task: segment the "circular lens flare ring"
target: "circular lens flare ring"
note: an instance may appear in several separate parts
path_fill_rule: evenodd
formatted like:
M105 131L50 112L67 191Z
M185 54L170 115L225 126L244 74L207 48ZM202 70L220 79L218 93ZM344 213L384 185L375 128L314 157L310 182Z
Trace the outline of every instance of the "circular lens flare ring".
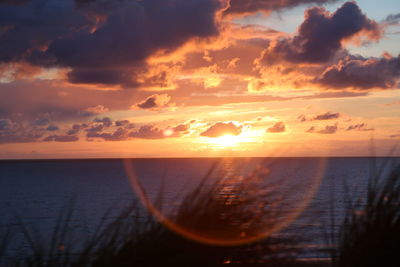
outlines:
M274 233L279 231L291 224L304 210L308 205L320 185L325 168L325 160L323 159L320 163L317 171L310 186L308 187L308 191L304 193L301 203L295 203L299 205L294 209L283 219L274 224L265 224L265 227L258 229L252 229L251 234L244 232L239 233L238 235L233 237L224 235L223 237L217 232L211 233L206 233L200 229L189 227L179 224L172 218L158 209L151 200L147 194L145 189L138 178L131 162L128 159L124 161L125 168L134 190L142 203L146 207L150 213L154 215L157 220L171 230L188 239L198 242L212 245L223 246L231 246L242 245L254 242L267 237Z

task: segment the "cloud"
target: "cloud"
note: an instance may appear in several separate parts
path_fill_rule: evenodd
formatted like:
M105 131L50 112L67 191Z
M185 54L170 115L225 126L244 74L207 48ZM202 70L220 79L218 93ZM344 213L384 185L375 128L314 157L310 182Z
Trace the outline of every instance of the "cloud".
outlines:
M333 13L329 13L324 7L313 7L307 10L305 14L305 20L300 26L296 36L288 38L283 38L270 45L264 52L261 61L265 64L270 65L282 61L297 63L316 63L327 62L333 58L342 48L342 42L363 33L368 39L375 40L381 38L381 30L378 24L374 21L367 18L361 11L355 2L347 2Z
M307 117L303 114L302 114L298 116L297 119L302 122L308 121Z
M2 118L4 119L0 119L0 144L7 143L20 143L37 142L43 135L46 130L46 128L37 127L37 125L26 123L26 121L17 120L6 118Z
M336 113L326 112L326 113L318 115L313 118L313 120L327 120L336 119L340 117L340 113Z
M45 129L48 131L55 131L59 130L59 127L55 125L51 124Z
M310 127L306 132L309 133L329 134L335 134L337 132L338 128L338 124L337 123L333 125L326 125L324 129L318 130L315 127L315 126Z
M2 0L1 3L1 4L10 5L16 5L16 6L20 5L24 5L28 2L30 1L28 0Z
M95 106L89 107L81 111L80 114L83 116L93 116L105 113L109 111L110 110L106 107L102 105L97 105Z
M33 0L25 5L14 6L1 4L0 17L0 27L7 29L0 36L2 47L0 54L0 62L6 63L17 62L28 62L32 65L46 67L59 67L71 70L66 75L70 83L102 84L111 86L118 85L126 87L133 87L138 86L137 80L147 66L146 61L149 57L157 53L168 54L194 38L205 38L216 36L219 32L216 14L223 7L220 1L214 0L167 0L133 1L127 0L77 1L67 0L60 2L37 0Z
M242 126L237 126L232 122L217 122L199 135L203 136L213 138L225 135L232 135L236 136L240 134L242 130Z
M44 48L51 42L62 36L74 31L90 23L83 14L75 10L72 1L63 1L58 3L39 0L32 0L25 4L21 5L8 5L0 4L0 18L1 16L0 26L7 28L0 37L1 48L0 53L0 62L10 62L27 61L32 53ZM9 3L17 1L6 1Z
M323 134L333 134L337 132L338 128L337 124L333 125L329 125L325 126L325 128L319 131L318 132L318 133Z
M122 128L118 128L118 129L111 133L99 133L95 131L89 131L86 136L88 138L101 138L107 141L119 141L126 140L128 137L128 132L126 129Z
M190 121L162 128L151 125L145 125L136 130L132 130L135 126L128 120L120 120L114 121L108 117L103 118L95 118L91 121L86 123L76 123L72 125L66 130L64 134L59 134L60 129L57 125L40 123L39 124L47 127L39 127L33 123L26 123L26 120L16 121L9 119L0 119L0 143L16 143L39 142L74 142L80 140L79 134L84 131L88 142L94 139L102 139L106 141L120 141L129 140L133 138L150 139L159 139L179 137L189 133L190 127L194 121ZM54 132L53 134L47 135L48 132Z
M267 0L269 1L261 0L230 0L229 8L225 12L225 14L243 15L251 13L262 12L269 13L273 11L294 7L298 5L305 4L313 4L311 3L321 4L330 2L334 2L337 0L277 0Z
M115 122L115 126L121 127L122 126L126 128L134 128L134 124L130 123L130 121L128 120L118 120L116 121Z
M399 88L400 68L400 56L396 57L370 58L366 58L359 56L349 56L341 60L336 64L327 68L315 81L317 83L328 88L338 89L347 88L351 88L363 90L377 88L384 89L395 88Z
M105 118L96 118L92 121L98 123L102 123L102 126L107 127L111 126L112 124L112 119L108 117L103 117Z
M349 91L345 90L347 91L335 91L319 92L311 95L299 97L302 99L312 99L331 98L346 98L353 97L368 96L369 94L369 92L365 91Z
M398 25L400 24L400 13L396 14L391 14L386 17L382 22L383 23L389 26L393 26Z
M148 97L144 100L131 107L131 108L148 109L159 109L165 107L167 107L171 99L171 97L167 94L155 94Z
M87 132L93 132L91 133L100 132L105 128L104 125L100 124L96 125L92 125L89 129L88 127Z
M0 131L6 130L10 130L13 126L14 125L12 121L9 119L0 119Z
M189 123L185 123L179 124L175 126L166 128L163 132L164 136L169 137L178 137L188 133L188 132L190 128L190 121Z
M187 124L180 124L176 126L171 129L175 132L187 132L189 130L190 126Z
M169 137L169 135L166 135L164 132L165 130L159 128L152 125L143 125L145 126L141 126L137 131L133 132L130 133L129 136L134 138L149 139L163 139Z
M9 143L22 143L37 142L43 136L40 134L36 133L24 133L6 132L0 133L0 144Z
M116 121L115 124L118 128L113 131L103 132L105 128L102 124L98 125L94 125L86 130L87 132L86 136L89 140L93 138L97 138L102 139L106 141L121 141L128 140L133 138L148 139L162 139L175 137L179 137L187 133L190 127L189 123L184 123L173 126L162 128L152 125L143 125L138 129L133 131L129 131L133 128L133 124L128 121L130 120L123 120L119 121Z
M329 112L329 111L327 112L322 114L316 115L315 116L311 118L307 118L307 116L302 114L303 115L299 115L297 119L302 122L311 121L315 121L328 120L337 119L342 116L340 115L342 114L335 112Z
M81 129L84 129L88 127L88 125L86 124L73 124L71 127L71 129L67 131L67 135L75 135L79 133Z
M179 137L184 135L187 134L190 128L190 123L192 122L188 122L186 123L182 123L174 126L170 126L165 128L160 128L153 125L144 125L142 126L136 131L129 133L129 137L135 138L148 139L159 139L170 138Z
M42 141L48 142L52 141L59 142L75 142L79 140L79 137L71 135L51 135L47 137Z
M25 118L29 118L32 121L37 118L45 117L46 113L52 121L59 120L82 120L83 115L89 115L108 110L127 110L132 104L132 91L128 90L88 90L87 86L72 85L60 80L47 80L38 79L34 80L19 80L7 83L0 84L0 110L8 115L16 113L21 113ZM139 92L137 97L141 97L145 93ZM100 108L104 105L104 109ZM0 117L4 117L3 113Z
M24 62L11 62L6 64L6 63L1 64L1 61L0 64L0 81L4 82L8 82L16 80L27 79L35 78L41 74L43 73L43 69L40 67L31 65L31 64ZM0 31L1 33L1 29L0 27Z
M354 131L352 130L359 131L373 131L376 129L372 128L367 128L367 125L365 123L361 123L359 124L349 125L347 129L345 130L348 131Z
M278 122L276 123L272 126L267 129L267 132L272 133L281 133L286 131L286 127L284 123L282 122Z
M20 143L37 142L43 135L44 130L34 128L36 127L24 125L21 123L12 121L8 119L0 119L0 144L5 143Z
M50 122L49 118L40 118L36 119L33 123L33 125L38 126L44 126L49 124Z
M312 126L305 132L310 133L315 133L316 129L316 127L314 126Z

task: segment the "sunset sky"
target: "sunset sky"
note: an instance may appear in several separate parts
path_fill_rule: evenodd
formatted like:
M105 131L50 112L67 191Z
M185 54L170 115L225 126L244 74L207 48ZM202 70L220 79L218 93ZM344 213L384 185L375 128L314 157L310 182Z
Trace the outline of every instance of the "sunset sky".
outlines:
M391 150L400 140L400 6L398 0L336 1L332 0L45 0L5 0L0 2L0 159L34 158L194 157L219 156L354 156L389 155Z

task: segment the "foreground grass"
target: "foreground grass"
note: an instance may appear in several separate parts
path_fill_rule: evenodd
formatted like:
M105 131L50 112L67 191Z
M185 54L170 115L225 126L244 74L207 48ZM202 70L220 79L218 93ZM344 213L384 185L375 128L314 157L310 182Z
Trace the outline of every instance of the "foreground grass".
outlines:
M196 242L176 234L157 220L137 203L133 203L113 217L106 213L89 235L74 226L74 204L72 201L59 215L49 238L43 238L37 231L21 220L17 228L4 231L0 236L0 266L132 266L145 267L182 266L195 267L231 265L236 266L320 266L309 262L304 263L297 260L303 243L309 237L305 228L297 229L284 235L271 235L261 240L246 244L231 246L213 245ZM261 173L256 173L244 180L221 179L208 183L206 178L191 192L183 198L180 205L168 214L168 218L172 223L210 239L236 240L251 235L256 235L267 227L273 227L277 223L276 219L286 215L280 210L276 210L272 204L277 200L277 196L266 185L262 186L259 182ZM400 166L396 166L385 180L378 176L371 178L365 199L349 206L340 231L332 241L332 267L383 266L400 266L398 254L400 250ZM23 254L10 255L7 248L16 233L22 234L26 246ZM162 193L156 203L162 206Z
M340 230L333 243L335 247L332 254L332 265L335 267L354 267L361 266L365 267L372 266L396 267L400 266L400 259L399 255L400 251L400 165L397 165L386 178L381 176L382 170L378 172L370 178L367 194L347 208L347 213Z
M274 226L277 222L276 218L285 214L270 205L276 200L273 192L260 184L261 172L254 172L245 180L225 176L215 181L209 181L207 175L193 191L184 196L179 206L167 214L169 222L206 239L220 242L213 245L194 241L177 234L154 218L151 214L136 203L121 211L118 216L111 219L108 212L88 236L74 226L74 204L72 203L62 210L49 239L43 238L37 231L21 220L17 230L23 234L26 249L23 255L8 256L1 262L8 266L194 266L220 266L228 264L238 266L292 266L299 251L300 236L298 232L289 233L284 236L270 236L260 241L240 245L240 239L260 235L266 228ZM220 240L232 241L234 245L221 245ZM157 202L161 211L163 197L161 193ZM5 236L3 244L7 245L9 235Z

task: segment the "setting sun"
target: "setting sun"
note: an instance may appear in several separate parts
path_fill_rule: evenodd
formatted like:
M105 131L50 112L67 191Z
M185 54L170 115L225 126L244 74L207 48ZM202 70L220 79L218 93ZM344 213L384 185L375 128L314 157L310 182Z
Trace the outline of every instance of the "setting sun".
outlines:
M228 134L215 138L211 138L208 140L209 142L210 143L223 148L227 147L231 147L236 146L243 140L241 137L242 136L236 136Z

